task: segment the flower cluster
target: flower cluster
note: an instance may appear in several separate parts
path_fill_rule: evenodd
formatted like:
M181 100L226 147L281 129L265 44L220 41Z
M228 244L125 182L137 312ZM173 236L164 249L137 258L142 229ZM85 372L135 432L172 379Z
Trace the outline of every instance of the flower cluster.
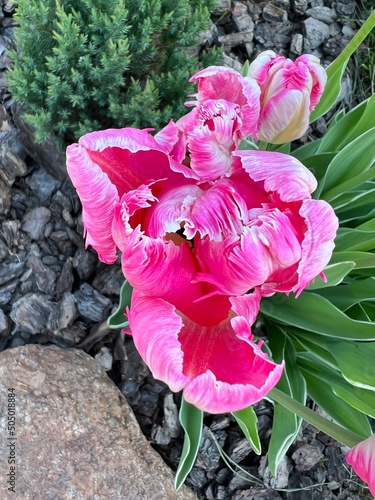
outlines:
M183 390L185 400L201 409L212 413L231 412L244 408L262 399L278 381L284 365L274 363L262 349L262 342L256 342L250 329L258 314L261 298L279 292L299 294L316 276L321 275L331 256L338 223L332 208L326 202L310 198L317 185L311 172L292 156L275 152L240 149L240 141L248 136L270 140L270 128L284 141L294 139L308 123L308 116L323 91L325 76L314 57L304 56L293 62L266 54L250 66L250 76L243 77L232 69L211 66L191 78L199 85L195 100L188 103L193 109L176 123L172 121L154 136L149 131L129 128L89 133L67 149L68 172L82 201L87 244L95 248L103 262L114 263L120 250L123 273L133 288L131 307L127 312L130 328L136 347L156 378L165 381L173 391Z

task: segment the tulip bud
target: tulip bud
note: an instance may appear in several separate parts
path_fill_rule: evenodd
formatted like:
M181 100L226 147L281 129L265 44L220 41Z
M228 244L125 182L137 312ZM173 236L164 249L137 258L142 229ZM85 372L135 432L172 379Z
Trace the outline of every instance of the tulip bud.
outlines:
M248 75L256 80L261 89L261 109L259 123L259 139L274 144L280 144L300 138L304 135L308 127L311 112L319 101L326 83L327 75L318 58L311 55L303 55L297 58L294 62L269 50L260 54L250 65Z

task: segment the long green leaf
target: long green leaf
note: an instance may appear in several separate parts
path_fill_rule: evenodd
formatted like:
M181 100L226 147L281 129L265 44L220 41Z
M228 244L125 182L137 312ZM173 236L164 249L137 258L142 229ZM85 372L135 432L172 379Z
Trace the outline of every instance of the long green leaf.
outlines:
M375 301L375 278L371 277L363 280L354 281L348 284L342 284L341 286L328 289L322 289L317 292L331 302L331 303L342 311L345 311L354 305L363 301Z
M302 355L298 354L298 363L307 383L307 387L308 393L313 400L336 421L345 428L365 439L371 435L371 427L367 417L361 412L354 408L343 399L334 393L332 380L334 371L329 369L323 365L325 372L319 373L322 368L316 369L316 360L310 355L306 354Z
M321 184L320 189L321 195L326 199L332 198L340 194L361 184L375 176L371 169L375 159L374 137L375 131L375 126L373 128L362 134L347 145L340 151L337 154L328 166L326 174Z
M119 305L117 309L108 319L108 325L111 329L126 328L128 327L128 322L125 318L126 307L129 307L131 302L132 288L130 284L125 280L120 290L120 300Z
M336 151L340 150L356 138L371 128L375 126L375 95L373 95L348 112L345 116L331 125L320 142L317 153L322 153Z
M285 361L285 366L283 374L277 385L277 388L300 403L304 405L306 401L306 386L305 381L298 368L296 362L296 356L294 348L289 339L285 336L285 332L278 325L266 324L267 334L273 358L277 362L281 362L283 358ZM268 463L272 474L276 476L277 468L292 443L295 439L299 431L302 421L297 415L278 403L274 401L274 411L272 431L268 452Z
M341 80L350 57L360 45L375 26L375 10L365 22L360 29L347 45L336 59L331 63L327 69L328 80L322 97L311 116L311 123L331 109L337 100L341 89Z
M359 229L359 225L358 228L339 228L335 241L335 244L337 251L360 251L364 252L375 249L375 233L373 230Z
M338 252L336 248L332 255L330 263L334 263L348 261L355 261L355 269L368 269L375 268L375 254L369 252L353 251L339 251Z
M333 392L351 406L362 413L369 416L374 417L375 413L375 394L373 391L351 385L338 371L326 366L309 353L301 353L298 358L298 363L302 364L304 370L317 377L320 381L325 382L328 380ZM352 341L353 347L355 343Z
M369 342L363 343L355 342L327 342L340 370L345 379L352 385L368 390L375 391L375 342ZM373 410L375 413L375 406Z
M325 282L319 277L315 278L317 279L307 287L307 290L313 290L334 287L340 283L350 272L355 266L355 262L351 261L347 261L329 265L324 269L324 273L327 281Z
M194 406L187 402L182 398L179 418L181 425L185 433L183 448L179 464L176 472L174 484L176 491L180 488L193 467L199 448L202 432L203 416L203 412Z
M257 425L258 419L256 414L252 406L232 413L238 424L244 433L252 448L255 453L259 455L261 454L261 445L258 433Z
M330 337L351 340L375 340L375 323L360 321L356 321L350 318L323 297L314 292L303 292L297 299L291 296L287 297L278 295L261 301L261 312L267 317L271 318L276 322L297 327L323 335Z

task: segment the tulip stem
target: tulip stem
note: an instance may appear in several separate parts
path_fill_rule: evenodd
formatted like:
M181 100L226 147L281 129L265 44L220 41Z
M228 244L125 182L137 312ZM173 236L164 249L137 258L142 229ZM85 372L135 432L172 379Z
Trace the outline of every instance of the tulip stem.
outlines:
M351 448L364 439L364 438L357 435L337 424L324 418L278 389L277 388L273 388L268 395L272 400L278 403L302 418L307 422L334 439Z
M268 142L264 141L259 141L258 144L258 150L262 150L265 151L267 150Z

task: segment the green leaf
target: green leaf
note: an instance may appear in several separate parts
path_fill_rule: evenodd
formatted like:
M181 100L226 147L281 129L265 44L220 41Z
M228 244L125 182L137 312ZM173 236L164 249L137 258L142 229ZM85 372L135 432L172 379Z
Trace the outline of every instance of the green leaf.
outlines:
M364 414L353 407L335 393L334 388L340 387L338 380L340 375L336 375L335 371L320 363L310 354L305 353L298 354L297 361L304 376L307 383L307 391L311 398L338 423L350 431L360 436L365 440L372 432L368 419Z
M332 108L336 101L340 93L341 87L341 80L350 57L360 45L367 36L372 30L375 25L375 10L372 13L356 34L350 41L337 58L328 66L327 71L328 80L324 92L320 101L311 115L310 121L313 122Z
M281 391L304 405L306 401L306 386L305 381L298 368L296 362L296 354L292 344L285 334L283 329L273 324L266 325L268 339L274 361L279 363L285 358L285 366L283 374L276 387ZM272 431L268 452L268 461L271 472L275 477L278 466L292 443L295 439L299 431L302 421L297 415L278 403L274 401L274 411Z
M317 153L321 153L340 150L356 138L371 128L375 126L375 95L373 95L348 112L345 116L331 125L320 142Z
M108 324L109 328L113 329L126 328L128 327L128 322L125 318L125 312L126 308L130 306L131 301L132 289L131 285L125 280L120 290L120 300L119 305L117 309L108 319Z
M183 448L179 464L176 472L174 484L176 491L180 488L193 467L198 451L202 433L203 415L202 411L189 403L182 397L179 419L182 427L185 433Z
M344 193L334 200L331 203L334 209L337 214L341 214L343 212L350 212L357 208L362 207L367 208L373 206L375 198L375 187L371 189L367 187L362 190L353 190L349 192Z
M335 241L335 244L337 251L346 251L353 250L365 252L371 250L375 249L375 233L372 229L367 230L367 228L361 229L359 228L364 226L358 226L356 229L343 227L338 229L337 234Z
M342 149L334 158L329 165L325 176L318 189L324 199L329 200L334 198L346 191L360 185L375 176L375 172L371 169L375 159L375 148L373 147L374 141L375 127L369 130L355 139Z
M337 370L338 368L334 358L329 350L326 337L293 327L285 327L292 340L296 346L296 350L299 352L307 351L314 355L319 360L323 363Z
M259 455L261 454L261 445L258 433L257 426L258 419L256 414L252 406L246 408L232 413L238 424L244 433L252 448L255 453Z
M342 312L326 299L316 293L310 292L304 292L296 299L292 296L287 297L277 294L275 296L261 300L261 312L267 317L271 318L277 322L298 327L306 330L330 337L348 340L375 340L375 323L360 321L355 321Z
M315 281L308 286L306 290L314 290L318 289L334 287L342 282L342 281L350 272L355 266L355 262L351 261L330 264L324 269L324 273L328 282L325 282L318 276Z
M349 383L357 387L370 390L375 392L375 342L369 342L364 343L358 342L333 342L326 342L330 348L332 353L343 376ZM375 412L375 405L372 411Z
M375 301L375 277L371 277L366 279L354 281L348 284L342 284L341 286L328 289L321 289L318 293L331 302L334 306L338 308L342 311L345 311L354 305L363 301L371 300Z
M298 357L298 362L304 366L304 369L324 382L328 381L334 393L355 409L369 416L374 417L375 413L375 394L373 391L351 385L342 375L339 371L327 366L322 363L309 353L303 353ZM355 342L349 342L346 344L352 344L354 350ZM336 345L336 343L332 341L331 347Z
M302 161L306 158L312 157L317 151L319 147L321 140L322 139L318 139L313 141L312 141L305 144L301 146L295 150L291 153L294 157L301 161Z
M347 261L355 261L355 270L360 269L368 269L375 268L375 254L369 252L353 251L336 251L336 248L332 255L330 263L342 262Z

